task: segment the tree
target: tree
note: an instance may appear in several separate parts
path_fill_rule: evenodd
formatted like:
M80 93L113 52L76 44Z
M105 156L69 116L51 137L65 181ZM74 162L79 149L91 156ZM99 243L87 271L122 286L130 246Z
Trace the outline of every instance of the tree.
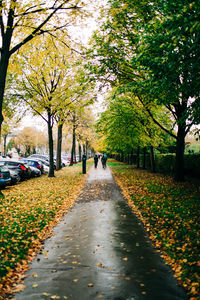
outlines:
M59 47L59 51L54 39L51 38L39 41L43 42L39 47L36 45L31 49L27 55L22 56L21 62L22 74L19 78L20 83L22 80L21 96L35 113L39 114L47 124L48 128L49 148L49 156L50 162L49 177L54 177L53 147L53 128L56 114L64 107L68 105L68 100L65 94L64 96L67 71L67 57L71 55L71 51L67 51L65 47ZM38 57L38 52L41 55Z
M120 94L116 87L117 93L112 94L111 93L106 102L108 108L102 113L100 118L97 123L98 132L105 137L105 141L107 146L106 150L110 153L118 153L122 155L126 155L133 154L133 151L137 152L137 166L140 167L139 158L140 148L144 148L149 147L151 155L152 169L155 172L154 157L153 149L167 144L168 140L161 130L156 126L152 120L149 120L148 114L143 108L139 100L130 93ZM165 119L165 126L168 127L170 123L170 120L165 111L161 110L157 110L153 113L160 119Z
M36 128L28 127L24 127L20 132L16 138L14 140L16 149L18 149L18 153L19 152L24 154L24 156L28 156L35 152L36 147L38 148L43 147L46 143L46 138L42 132L35 129Z
M192 125L199 123L199 117L197 117L197 113L200 102L199 94L200 88L199 79L200 69L200 65L199 61L200 57L200 24L199 20L200 10L197 2L180 0L175 3L172 1L165 2L161 1L137 1L127 0L123 1L115 0L110 0L110 8L107 12L107 20L99 33L94 38L95 42L93 60L94 69L97 79L105 80L113 85L117 82L121 85L121 89L129 90L135 94L153 121L163 130L176 139L176 164L175 179L179 181L183 180L184 163L183 159L184 151L184 140ZM156 117L150 108L156 106L165 106L171 114L172 122L172 126L171 130L167 129ZM177 129L177 134L172 133L175 121ZM98 59L98 64L94 62Z
M64 31L65 29L73 18L73 12L78 10L78 3L81 1L76 1L75 5L74 1L66 0L56 0L45 2L35 0L30 3L16 0L4 1L0 0L0 25L1 39L0 46L1 44L0 53L0 132L3 119L2 111L7 73L10 59L13 54L15 54L15 59L17 59L19 51L24 45L28 43L36 37L41 35L48 34L52 36L57 35L58 31Z
M58 171L61 167L61 160L62 138L62 130L64 123L69 122L72 126L72 138L71 161L71 165L73 165L73 158L77 159L76 158L76 133L77 123L80 117L81 112L89 105L94 102L96 94L95 95L93 84L89 83L85 75L82 64L83 64L83 59L79 56L73 55L68 61L69 70L68 74L63 91L66 101L63 101L63 106L60 105L58 110L56 114L56 120L58 125L57 148L57 153L56 168Z

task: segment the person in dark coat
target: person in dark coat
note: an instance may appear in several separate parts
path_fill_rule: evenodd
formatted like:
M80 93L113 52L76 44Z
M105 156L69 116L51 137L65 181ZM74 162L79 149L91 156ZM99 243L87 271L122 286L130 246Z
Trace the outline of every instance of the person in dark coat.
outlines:
M97 168L98 162L98 156L95 154L94 158L94 162L95 168Z
M104 168L106 168L107 155L104 155L104 153L101 159L103 169Z

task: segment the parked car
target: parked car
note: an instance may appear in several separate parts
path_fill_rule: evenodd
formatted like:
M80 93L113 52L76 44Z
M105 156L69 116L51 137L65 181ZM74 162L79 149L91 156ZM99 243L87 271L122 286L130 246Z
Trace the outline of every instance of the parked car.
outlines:
M4 188L11 183L11 178L10 173L8 169L9 168L3 167L5 166L0 166L0 188Z
M29 156L26 158L36 159L34 158L39 159L40 159L44 160L49 161L49 157L45 155L37 154L33 154Z
M22 180L29 179L31 174L31 170L30 170L29 166L19 161L14 160L10 159L0 159L0 166L4 166L8 168L10 170L15 170L19 176L20 177L20 181Z
M42 161L47 161L45 162L49 163L49 156L37 154L34 154L26 158L33 159L38 159ZM54 170L56 167L56 161L54 158Z
M38 169L38 171L39 169L42 174L43 172L43 165L39 159L33 158L35 159L27 158L23 158L19 160L21 161L20 162L26 163L30 166L28 167L33 167Z
M20 182L21 179L19 175L18 171L13 169L14 170L10 169L9 172L10 170L11 181L11 185L18 184L16 183Z
M31 177L40 177L42 173L41 172L39 169L32 166L29 166L31 170Z
M49 173L49 162L45 160L41 159L39 159L39 161L43 166L43 173L45 174Z
M70 160L68 158L62 157L62 162L63 166L69 166L70 164Z

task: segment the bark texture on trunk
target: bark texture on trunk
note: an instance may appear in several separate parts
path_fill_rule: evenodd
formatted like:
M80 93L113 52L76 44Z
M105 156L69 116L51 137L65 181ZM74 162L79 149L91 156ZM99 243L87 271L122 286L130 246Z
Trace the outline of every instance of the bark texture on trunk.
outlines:
M88 141L86 139L86 151L85 156L86 154L86 159L88 159Z
M175 181L179 182L184 181L184 155L185 145L186 125L186 121L187 103L188 97L184 95L182 97L182 101L176 106L176 110L178 129L177 135L176 152L175 169L175 173L174 175Z
M72 141L71 156L71 161L70 165L71 167L76 159L76 126L74 123L73 126Z
M178 128L177 138L176 153L175 170L175 180L178 182L184 181L184 159L185 141L185 126L179 125Z
M4 146L4 155L6 155L7 151L6 150L7 138L7 134L5 134L4 136L3 134Z
M13 32L14 16L14 5L12 9L12 7L10 7L8 15L7 24L7 28L6 30L2 28L3 31L2 34L3 35L1 48L0 63L0 134L1 132L1 128L3 120L2 110L6 81L8 66L11 53L10 52L10 46Z
M83 146L83 154L86 155L86 147L84 143Z
M146 169L146 147L144 147L143 150L143 169Z
M137 168L140 168L140 146L138 146L137 149Z
M81 162L82 158L82 150L81 145L80 143L78 148L79 150L79 162Z
M58 126L57 133L57 148L56 163L56 170L60 170L62 167L61 155L62 149L62 132L63 124L59 124Z
M154 174L155 172L155 159L154 152L154 148L152 145L150 148L150 155L151 169Z
M53 150L53 141L52 124L51 115L49 111L48 114L48 133L49 149L49 163L50 161L49 172L48 177L55 177L54 172L54 167Z

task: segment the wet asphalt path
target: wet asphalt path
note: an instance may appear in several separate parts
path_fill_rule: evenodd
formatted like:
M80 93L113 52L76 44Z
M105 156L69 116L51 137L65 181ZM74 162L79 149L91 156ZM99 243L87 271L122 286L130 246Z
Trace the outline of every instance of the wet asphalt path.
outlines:
M22 300L53 299L89 300L96 299L123 300L182 300L187 298L183 290L179 287L168 266L164 264L158 253L154 250L140 222L131 212L113 179L109 169L103 170L101 166L90 171L86 184L79 195L77 204L65 217L61 223L55 227L53 236L45 241L44 248L31 264L31 269L26 273L30 276L26 278L24 283L26 287L24 291L15 295L15 299Z

